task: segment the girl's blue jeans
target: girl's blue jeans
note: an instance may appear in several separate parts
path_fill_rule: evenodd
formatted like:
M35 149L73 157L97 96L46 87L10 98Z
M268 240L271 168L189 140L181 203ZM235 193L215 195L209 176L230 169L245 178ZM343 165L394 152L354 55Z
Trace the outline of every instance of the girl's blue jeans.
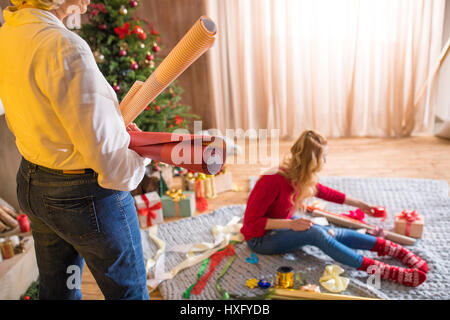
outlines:
M52 170L40 167L23 159L17 174L17 194L20 207L29 216L39 271L39 299L61 300L66 299L81 299L80 283L83 266L85 261L106 299L150 299L146 284L146 272L138 220L133 198L130 193L102 188L97 184L97 176L95 172L73 175L56 173Z
M318 225L314 225L306 231L294 231L290 229L270 230L264 236L252 238L247 241L249 248L256 253L269 255L274 254L283 254L295 251L305 245L311 245L319 248L326 254L338 262L356 268L360 268L363 261L363 256L352 249L372 250L376 242L376 237L369 235L360 233L353 230L341 228L332 228L335 234L334 237L329 234L330 227Z

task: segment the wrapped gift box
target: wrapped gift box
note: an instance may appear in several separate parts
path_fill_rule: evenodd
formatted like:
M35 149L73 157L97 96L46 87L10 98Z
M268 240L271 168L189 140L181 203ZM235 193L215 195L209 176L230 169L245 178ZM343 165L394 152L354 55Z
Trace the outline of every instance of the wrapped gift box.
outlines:
M181 176L182 180L182 190L185 191L190 191L195 192L195 180L196 182L195 175L192 173L186 173L188 174L184 174Z
M159 196L157 192L150 192L145 194L134 196L135 203L138 214L139 223L141 228L144 229L149 227L155 224L163 223L163 214L161 198Z
M173 189L168 191L166 195L163 195L161 199L162 205L163 215L166 217L186 217L193 216L195 212L196 201L195 200L195 193L191 191L173 190Z
M420 215L415 211L410 211L404 210L404 211L395 215L394 232L414 238L421 238L423 232L424 222L424 216Z

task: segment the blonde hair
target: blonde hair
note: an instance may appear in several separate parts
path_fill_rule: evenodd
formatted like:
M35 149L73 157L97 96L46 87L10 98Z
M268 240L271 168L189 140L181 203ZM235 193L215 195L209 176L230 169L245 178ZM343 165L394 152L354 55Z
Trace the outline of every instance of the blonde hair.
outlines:
M10 0L13 5L16 6L20 6L26 4L31 5L35 7L40 9L47 10L57 9L63 4L67 1L65 0Z
M284 161L279 173L290 181L294 189L294 191L290 198L290 200L296 210L300 208L305 200L316 193L316 185L318 181L317 173L322 169L324 161L323 157L327 144L327 140L319 133L312 130L305 130L290 149L290 154Z

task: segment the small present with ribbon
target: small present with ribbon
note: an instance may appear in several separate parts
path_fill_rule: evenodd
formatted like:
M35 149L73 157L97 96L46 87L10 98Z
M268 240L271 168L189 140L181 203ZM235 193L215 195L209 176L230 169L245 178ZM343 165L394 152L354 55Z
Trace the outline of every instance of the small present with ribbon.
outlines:
M190 191L184 191L181 189L170 189L161 198L163 215L166 217L186 217L193 216L195 212L195 204L196 206L195 197L195 193Z
M395 214L394 232L410 237L415 238L421 238L423 232L424 222L424 217L416 212L416 210L408 211L410 210L404 210L400 213Z
M182 190L185 191L190 191L195 192L195 186L196 178L194 173L193 172L189 172L186 174L181 175L182 183Z
M199 173L196 178L196 187L203 195L206 199L212 199L216 198L217 195L215 187L215 176L213 175L207 175L203 173Z
M151 192L135 196L134 197L135 203L138 215L139 223L141 228L144 229L150 227L155 224L163 223L163 215L161 198L159 196L157 192Z

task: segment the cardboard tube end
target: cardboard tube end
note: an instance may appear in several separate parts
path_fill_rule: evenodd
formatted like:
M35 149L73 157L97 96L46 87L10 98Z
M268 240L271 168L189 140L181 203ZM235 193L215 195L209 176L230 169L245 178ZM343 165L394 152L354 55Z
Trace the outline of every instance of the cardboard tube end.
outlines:
M215 34L217 31L215 23L209 18L207 17L201 17L201 20L203 25L210 33Z

